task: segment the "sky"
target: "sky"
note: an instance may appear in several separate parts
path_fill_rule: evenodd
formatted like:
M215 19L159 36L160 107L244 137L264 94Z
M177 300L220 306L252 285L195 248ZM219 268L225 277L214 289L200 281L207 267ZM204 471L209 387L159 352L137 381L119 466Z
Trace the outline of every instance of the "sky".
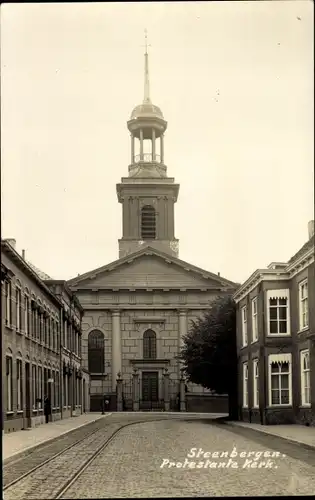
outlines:
M273 261L287 261L308 239L308 221L314 219L313 40L313 1L273 1L233 2L218 2L1 4L1 126L2 238L16 238L19 253L25 248L27 259L55 279L69 279L118 259L118 240L122 235L122 209L117 200L116 184L127 175L130 156L130 137L126 124L132 109L143 100L144 30L148 29L151 97L154 104L160 107L168 124L165 140L165 161L169 174L181 185L175 212L175 235L179 240L179 258L238 283L244 282L257 268L264 268Z

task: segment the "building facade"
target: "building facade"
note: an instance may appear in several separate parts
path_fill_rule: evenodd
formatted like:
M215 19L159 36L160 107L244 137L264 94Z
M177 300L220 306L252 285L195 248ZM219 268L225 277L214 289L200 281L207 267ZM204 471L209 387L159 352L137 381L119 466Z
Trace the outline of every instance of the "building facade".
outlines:
M314 252L314 220L309 225L309 238L305 245L286 263L271 263L267 269L259 269L235 292L234 297L237 307L237 339L239 378L239 415L241 420L265 424L297 423L315 426L315 275Z
M2 370L3 385L2 398L3 432L9 432L36 426L45 422L43 403L44 395L49 397L52 409L50 420L58 420L74 413L72 411L83 412L83 381L89 377L85 372L81 379L77 377L76 388L64 401L63 388L63 376L65 363L70 362L68 366L74 366L75 374L81 375L81 360L78 354L79 346L70 351L64 341L64 330L68 307L63 295L58 296L54 293L52 283L46 284L42 278L49 278L45 275L40 277L37 269L25 260L15 249L15 240L1 240L1 252L2 256L1 271L2 306L2 351L3 355ZM82 308L75 297L73 311L70 315L71 330L70 339L76 338L78 343L82 313ZM88 410L87 396L85 396L86 405ZM65 400L68 408L63 408ZM72 298L72 293L68 291Z
M70 289L65 281L59 280L47 280L46 278L45 283L48 287L58 298L62 304L61 325L61 350L60 354L61 376L60 395L62 403L61 408L62 418L74 416L83 412L89 411L89 375L87 371L82 369L81 363L82 349L82 335L81 326L83 314L83 309L78 299Z
M145 52L145 93L143 103L134 109L127 124L131 137L131 158L127 177L123 177L117 187L117 197L122 206L122 237L119 241L119 260L70 280L69 286L79 299L84 309L82 348L83 366L91 373L91 409L99 411L104 395L106 400L113 401L116 394L117 378L122 377L123 395L126 407L131 408L134 388L132 384L133 376L139 377L139 389L140 409L146 409L154 403L158 404L165 396L165 376L169 378L169 392L174 401L178 393L182 367L176 358L180 351L183 337L189 329L191 320L195 320L203 314L218 295L232 294L237 286L228 280L178 259L178 240L175 236L175 204L180 190L173 177L168 176L165 162L164 139L167 124L160 108L152 104L149 92L148 52ZM222 408L219 396L215 402L207 390L188 383L187 408L192 410L198 406L198 410L227 411L226 397Z

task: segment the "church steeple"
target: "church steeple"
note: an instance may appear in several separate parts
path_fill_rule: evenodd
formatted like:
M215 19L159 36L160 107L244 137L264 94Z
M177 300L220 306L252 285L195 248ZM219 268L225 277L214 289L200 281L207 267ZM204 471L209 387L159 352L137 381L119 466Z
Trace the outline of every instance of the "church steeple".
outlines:
M155 247L174 256L178 256L178 241L174 236L174 205L177 200L179 185L174 183L174 178L167 177L167 168L164 162L164 134L167 128L167 123L160 108L152 103L150 93L149 62L147 32L145 32L144 73L144 94L143 103L135 107L127 124L131 138L131 162L129 166L129 177L122 179L121 183L117 185L117 193L119 202L123 204L123 236L119 243L119 258L138 250L144 244Z
M146 104L151 104L150 95L150 87L149 72L148 51L147 34L147 30L145 30L145 58L144 79L144 98L143 103Z

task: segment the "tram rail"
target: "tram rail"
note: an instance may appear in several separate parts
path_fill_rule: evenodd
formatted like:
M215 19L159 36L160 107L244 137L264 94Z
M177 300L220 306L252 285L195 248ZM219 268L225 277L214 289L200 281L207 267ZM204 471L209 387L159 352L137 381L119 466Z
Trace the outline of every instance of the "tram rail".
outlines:
M106 448L114 439L120 431L129 426L147 422L147 419L142 419L133 420L125 423L112 423L107 426L95 429L83 437L24 473L3 487L3 496L4 500L32 500L46 498L57 499L61 499L81 475L91 464ZM161 418L153 418L149 421L159 421L167 419L161 416ZM71 470L71 466L76 463L76 459L78 459L78 465Z

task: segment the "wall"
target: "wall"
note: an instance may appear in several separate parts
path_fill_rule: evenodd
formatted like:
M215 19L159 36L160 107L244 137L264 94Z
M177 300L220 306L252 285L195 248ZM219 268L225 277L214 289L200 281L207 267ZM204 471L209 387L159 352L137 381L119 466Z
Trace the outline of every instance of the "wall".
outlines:
M2 263L16 275L12 279L12 324L7 326L3 325L2 331L3 347L3 366L5 367L5 357L8 355L12 357L12 362L13 374L12 378L13 386L13 407L12 411L8 412L6 406L6 376L4 367L3 378L3 402L4 432L22 429L27 425L26 412L27 408L26 393L25 364L26 362L30 363L30 370L33 365L42 367L44 374L44 368L50 369L54 371L56 380L60 365L58 349L59 349L58 342L55 349L48 348L38 341L25 333L25 291L27 290L31 299L32 293L44 305L46 305L55 319L59 319L59 307L48 292L37 283L30 275L23 271L23 263L19 264L18 256L16 261L12 259L10 255L3 251L2 254ZM17 403L17 377L16 364L18 358L22 361L22 408L18 410ZM21 316L22 322L18 332L17 328L16 299L16 287L19 282L21 286ZM32 392L30 400L31 418L32 419L43 414L43 410L39 409L37 405L33 408ZM59 407L59 391L56 389L57 405ZM42 397L44 394L44 377L42 380ZM30 379L30 384L32 389L32 379ZM1 292L4 293L4 285ZM30 320L30 330L32 325Z

